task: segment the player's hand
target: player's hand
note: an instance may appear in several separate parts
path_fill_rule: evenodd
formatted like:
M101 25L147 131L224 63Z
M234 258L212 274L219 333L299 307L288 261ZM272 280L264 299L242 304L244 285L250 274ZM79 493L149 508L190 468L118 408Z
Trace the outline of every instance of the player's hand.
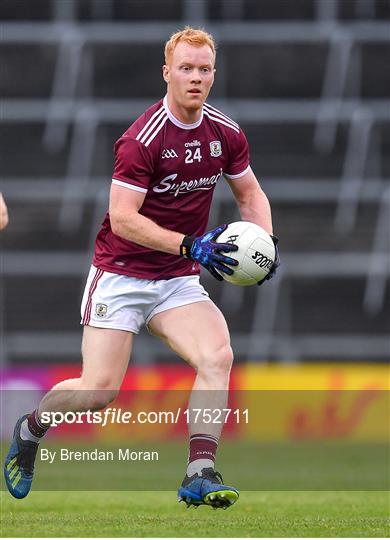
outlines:
M257 283L258 286L262 285L265 281L273 278L275 274L277 269L280 265L280 257L278 245L279 240L278 237L274 236L275 235L270 235L273 241L275 248L275 259L273 264L269 272L264 279L263 279Z
M233 274L233 269L226 265L234 266L238 265L238 261L230 257L221 254L221 251L228 252L238 251L238 246L230 243L219 243L214 240L227 228L227 224L224 224L211 231L207 232L203 235L195 238L188 236L184 237L180 250L180 254L185 257L198 262L212 274L219 282L224 279L216 270L223 272L229 275Z

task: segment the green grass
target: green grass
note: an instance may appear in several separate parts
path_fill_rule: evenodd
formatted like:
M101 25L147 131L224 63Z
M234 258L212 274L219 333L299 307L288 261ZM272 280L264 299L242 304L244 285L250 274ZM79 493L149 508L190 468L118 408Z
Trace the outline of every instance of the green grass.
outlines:
M177 504L175 492L32 492L26 499L18 501L6 493L1 493L1 509L2 517L1 534L5 537L228 537L388 537L390 528L389 517L389 493L381 491L359 492L296 491L284 492L257 492L241 492L241 498L231 509L214 511L208 507L187 510L183 503Z
M390 488L389 448L386 443L361 443L350 441L284 441L269 443L226 440L219 453L216 466L222 473L225 481L241 490L264 491L383 491ZM90 444L77 444L74 440L64 441L47 440L40 445L58 453L53 465L41 460L38 452L33 489L37 491L137 491L152 491L156 485L161 492L176 490L183 476L188 449L186 440L134 443L94 442ZM90 450L97 446L101 450L112 450L116 456L118 447L159 451L159 460L154 462L124 461L61 461L58 457L61 446L69 449ZM8 443L2 446L2 461L8 449ZM6 489L3 481L1 488Z
M173 441L169 443L132 444L131 448L158 449L161 455L158 463L122 462L60 462L50 465L37 458L33 490L25 500L17 501L6 492L0 493L2 524L0 534L6 537L274 537L389 537L390 525L389 477L388 444L317 441L310 442L257 443L226 441L218 458L217 468L223 472L226 483L238 486L241 491L240 499L231 509L214 511L208 507L186 509L185 505L176 503L175 489L182 478L187 443ZM78 444L49 440L42 444L54 450L62 447L92 448L96 445L101 449L127 446L123 444ZM154 492L150 491L154 485L162 491ZM2 451L4 455L8 445L4 444Z

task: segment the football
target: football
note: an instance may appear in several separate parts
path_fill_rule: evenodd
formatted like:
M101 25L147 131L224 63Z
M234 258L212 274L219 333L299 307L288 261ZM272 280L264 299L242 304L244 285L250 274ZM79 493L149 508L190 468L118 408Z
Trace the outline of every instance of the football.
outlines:
M246 286L255 284L265 278L270 270L275 259L275 249L273 241L270 235L263 228L253 223L244 221L232 222L223 233L219 235L216 241L222 243L232 243L238 245L238 251L227 254L237 260L239 264L233 267L234 273L230 276L223 272L219 272L224 279L229 282L236 285Z

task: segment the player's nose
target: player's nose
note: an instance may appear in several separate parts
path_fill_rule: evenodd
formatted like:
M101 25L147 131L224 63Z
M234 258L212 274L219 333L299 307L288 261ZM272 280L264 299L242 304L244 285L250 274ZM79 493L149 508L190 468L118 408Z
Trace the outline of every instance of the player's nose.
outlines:
M193 74L191 82L195 83L200 84L202 79L199 71L194 71Z

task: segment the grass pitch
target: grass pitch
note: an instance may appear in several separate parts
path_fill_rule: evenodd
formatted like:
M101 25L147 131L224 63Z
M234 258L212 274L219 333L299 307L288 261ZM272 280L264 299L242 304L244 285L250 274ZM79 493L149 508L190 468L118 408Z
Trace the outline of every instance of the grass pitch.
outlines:
M216 469L222 471L224 480L229 485L237 486L241 491L387 491L390 486L389 446L385 443L359 443L347 441L299 441L259 442L228 440L223 442L223 449L218 457ZM168 441L136 443L131 444L131 450L157 450L160 458L156 461L121 461L117 458L118 448L124 448L125 442L94 442L81 444L71 440L41 442L41 446L57 453L53 464L41 459L38 451L33 491L92 491L96 492L129 490L136 491L151 491L157 487L161 491L175 491L182 479L188 450L185 438L181 441ZM107 461L73 460L60 461L60 448L75 450L93 450L96 446L100 450L112 450L115 460ZM5 458L9 443L1 447L1 463Z
M108 492L33 492L24 500L15 500L7 493L1 492L1 536L6 537L256 537L388 537L390 531L389 508L389 493L382 491L351 492L304 491L242 492L239 501L226 511L219 510L215 511L208 507L187 510L183 503L177 504L175 492Z
M150 448L160 450L161 456L158 463L104 462L57 462L51 465L37 459L37 473L32 491L27 498L19 501L14 499L5 491L0 494L2 520L0 533L4 537L355 537L389 537L390 527L389 513L390 503L388 488L389 484L388 447L384 444L334 444L324 442L257 444L246 442L226 441L218 461L217 469L222 469L228 484L239 486L241 493L238 503L225 511L204 506L187 510L184 503L177 503L176 488L181 478L186 447L184 443L149 444ZM48 441L44 444L54 450L59 450L59 441ZM154 485L162 491L149 491ZM134 491L117 491L121 489L131 489ZM4 444L3 455L8 445Z

